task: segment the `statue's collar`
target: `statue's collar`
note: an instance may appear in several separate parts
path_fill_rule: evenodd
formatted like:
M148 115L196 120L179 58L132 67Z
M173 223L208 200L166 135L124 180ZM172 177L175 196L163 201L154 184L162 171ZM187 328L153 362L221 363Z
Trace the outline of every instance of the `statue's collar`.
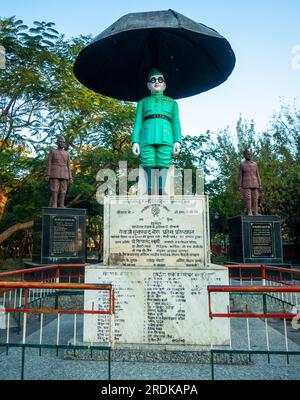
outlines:
M163 92L159 92L161 93L151 93L151 96L158 97L160 97L164 95Z

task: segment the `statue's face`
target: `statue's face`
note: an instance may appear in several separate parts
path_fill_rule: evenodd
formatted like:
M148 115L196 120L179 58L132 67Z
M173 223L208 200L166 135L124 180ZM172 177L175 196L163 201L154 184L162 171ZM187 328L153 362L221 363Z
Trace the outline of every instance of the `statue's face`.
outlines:
M159 93L163 93L166 88L166 84L163 76L161 75L155 75L151 77L147 84L148 88L152 94Z
M244 153L244 155L245 159L249 161L250 159L251 161L252 155L251 151L250 149L246 149Z
M65 147L65 139L63 137L59 137L57 141L57 144L60 149L64 149Z

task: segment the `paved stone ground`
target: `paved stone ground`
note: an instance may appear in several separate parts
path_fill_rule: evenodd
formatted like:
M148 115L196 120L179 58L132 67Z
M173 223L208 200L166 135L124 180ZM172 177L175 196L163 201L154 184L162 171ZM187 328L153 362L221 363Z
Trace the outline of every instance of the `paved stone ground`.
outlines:
M41 379L54 380L58 379L69 380L73 379L78 380L90 379L97 380L107 380L107 363L102 361L63 360L63 351L59 351L58 358L55 350L42 349L42 356L39 356L38 349L26 349L25 366L25 379ZM211 367L207 364L168 363L112 362L112 380L196 380L211 379ZM285 356L271 355L269 365L267 355L256 355L252 357L253 364L243 366L239 365L215 365L215 379L225 380L240 379L257 379L280 380L290 379L295 380L300 380L300 356L291 356L288 364ZM20 379L21 363L21 348L9 348L8 356L5 351L0 354L0 380L11 380ZM250 343L253 350L266 350L265 322L258 319L253 319L249 321L250 327ZM242 319L232 319L232 349L248 349L246 321ZM272 322L268 323L269 337L269 345L271 350L286 350L285 338L279 330L272 327ZM73 316L63 315L60 322L61 327L60 344L68 343L73 336ZM52 321L44 327L43 338L43 343L56 344L57 321ZM300 351L300 345L289 336L288 345L290 350ZM77 340L82 340L82 319L77 318ZM27 343L38 343L39 332L35 332L27 338ZM275 322L284 324L281 320ZM300 335L299 329L296 335Z
M83 380L87 379L98 380L103 380L107 379L107 363L96 361L87 361L63 360L61 352L57 358L55 350L43 350L40 358L37 349L31 350L26 350L25 369L25 379L29 379L34 380L38 379L55 380L59 379L66 380ZM112 380L119 380L207 380L211 379L211 369L209 365L195 364L140 363L112 362ZM267 364L267 356L253 356L254 364L245 366L225 366L219 365L215 366L215 379L226 380L238 379L241 380L247 379L286 380L299 380L300 376L300 356L296 356L290 357L290 364L287 364L285 357L279 356L271 356L270 364ZM20 379L21 353L20 349L10 349L8 356L1 354L1 367L0 376L1 380L11 380Z

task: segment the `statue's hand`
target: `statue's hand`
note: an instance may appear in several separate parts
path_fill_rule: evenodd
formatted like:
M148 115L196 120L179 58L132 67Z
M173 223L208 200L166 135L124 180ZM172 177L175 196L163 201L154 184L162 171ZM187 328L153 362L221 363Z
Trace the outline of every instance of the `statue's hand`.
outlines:
M140 147L138 143L133 143L132 150L133 154L137 156L140 154Z
M175 155L179 154L181 146L179 142L175 142L173 148L173 154Z

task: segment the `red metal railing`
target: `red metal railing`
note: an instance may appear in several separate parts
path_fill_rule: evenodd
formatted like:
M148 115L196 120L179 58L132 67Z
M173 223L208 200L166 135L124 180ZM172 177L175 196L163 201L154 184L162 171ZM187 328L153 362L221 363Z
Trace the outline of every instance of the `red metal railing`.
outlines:
M59 344L60 332L60 317L64 314L72 314L74 317L74 343L76 342L77 334L77 316L88 314L97 316L104 315L110 316L110 323L108 327L108 337L110 343L114 344L114 333L115 296L112 284L91 284L68 282L58 282L67 276L63 273L70 268L82 268L82 265L71 265L53 265L7 272L0 274L0 278L18 278L18 281L6 281L0 280L0 310L2 321L7 326L1 329L7 329L7 336L6 343L10 343L10 322L15 323L15 319L11 316L23 314L23 325L18 318L18 333L22 324L23 338L23 343L25 343L28 330L27 327L27 318L28 314L32 314L39 315L40 325L40 345L42 342L42 335L45 329L44 314L49 316L57 314L57 345ZM83 301L83 297L76 297L75 301L67 300L59 301L61 295L70 300L73 295L82 295L85 290L96 292L95 298L86 309ZM79 278L79 282L82 276L75 273L70 275L71 280ZM34 282L26 279L28 274L35 274ZM95 306L100 298L101 298L101 305ZM103 297L98 296L102 291ZM51 298L55 300L53 305Z
M87 265L79 264L56 264L54 265L49 265L40 267L36 267L25 269L6 272L0 273L0 280L10 278L18 279L19 282L22 282L30 280L32 282L47 282L58 283L66 280L70 283L75 280L80 283L80 282L84 282L84 274L69 272L67 275L62 272L69 270L75 269L82 269ZM0 294L14 290L13 288L8 288L1 291L0 289ZM26 275L29 276L27 280Z
M211 319L214 317L219 317L232 318L230 317L239 318L292 318L298 315L293 313L286 313L283 306L283 313L250 313L246 311L242 313L233 313L228 309L228 313L214 313L212 310L211 293L215 293L219 292L224 293L260 293L264 294L271 293L300 293L300 286L286 286L282 287L270 286L227 286L208 286L208 293L209 315Z
M25 313L30 311L30 313L38 312L53 313L57 312L64 313L82 314L86 313L103 314L110 314L114 313L114 306L115 302L114 297L114 292L111 284L88 284L80 283L82 277L84 281L84 274L79 274L69 273L68 275L61 273L64 271L70 269L81 269L86 266L82 264L56 264L54 265L50 265L6 272L0 274L0 295L4 295L19 289L20 291L24 290L24 296L21 294L23 301L23 306L10 308L4 307L0 311ZM52 291L65 289L66 290L96 290L109 291L109 309L105 311L85 310L40 310L28 309L28 297L29 289L34 289ZM13 281L1 281L4 278L13 278L19 278L19 282ZM37 277L31 277L30 281L25 280L26 275L33 275L31 274L38 275ZM60 279L68 277L70 283L62 283ZM78 278L79 283L72 283L70 281Z
M4 278L16 276L20 276L21 281L25 280L25 275L28 274L37 274L39 271L41 274L41 282L44 277L44 273L49 271L53 271L53 273L52 277L61 278L59 277L64 276L61 273L62 270L71 269L75 268L82 269L87 265L85 264L52 264L54 265L49 265L45 266L29 268L25 269L6 272L0 273L0 278ZM72 277L84 277L83 273L78 275L72 275Z
M285 276L287 275L291 278L295 275L300 277L300 270L281 267L264 265L258 264L228 264L224 266L230 270L228 271L235 270L239 270L239 275L234 276L230 276L230 280L239 280L240 282L252 280L255 281L262 281L263 284L265 284L266 280L286 285L288 281L289 285L291 285L294 279L286 279ZM254 275L243 276L242 272L250 270L255 270L260 275L256 276ZM269 273L273 271L273 276Z
M24 302L22 307L15 308L4 307L6 308L0 308L0 312L37 313L54 313L77 314L110 314L114 313L115 302L114 301L114 293L113 288L111 284L90 284L58 283L49 283L27 282L10 282L0 281L0 288L8 288L11 290L20 289L24 290ZM109 308L106 310L78 310L74 309L70 310L56 309L33 309L28 307L28 293L29 289L37 289L60 290L86 290L109 291Z

